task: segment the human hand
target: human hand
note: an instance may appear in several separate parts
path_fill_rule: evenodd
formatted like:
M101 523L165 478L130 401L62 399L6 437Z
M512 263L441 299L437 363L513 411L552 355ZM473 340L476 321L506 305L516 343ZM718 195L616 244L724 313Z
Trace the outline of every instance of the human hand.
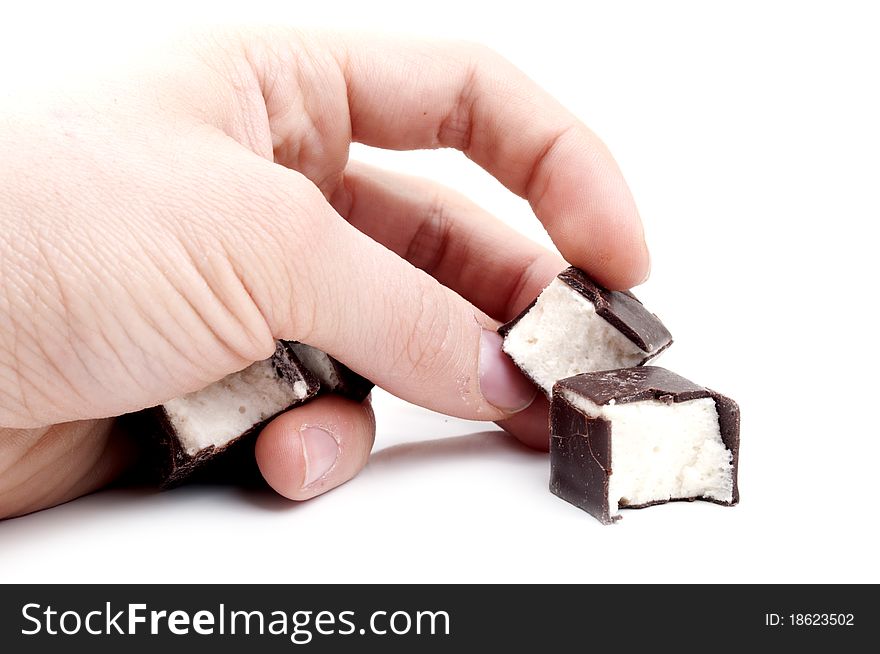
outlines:
M83 91L59 93L28 106L5 107L0 137L0 517L18 515L69 500L110 482L132 461L136 451L111 418L193 391L272 353L277 338L313 344L402 399L451 415L497 422L528 445L547 447L547 404L501 352L495 327L518 313L566 264L563 259L528 240L455 193L434 184L347 161L351 141L392 149L456 147L529 202L565 259L613 288L628 288L647 277L648 257L635 204L609 152L587 128L500 56L475 45L367 38L278 29L214 34L169 49L164 57ZM306 499L345 482L365 464L373 441L374 423L370 406L327 395L275 418L257 438L256 457L266 481L287 498Z

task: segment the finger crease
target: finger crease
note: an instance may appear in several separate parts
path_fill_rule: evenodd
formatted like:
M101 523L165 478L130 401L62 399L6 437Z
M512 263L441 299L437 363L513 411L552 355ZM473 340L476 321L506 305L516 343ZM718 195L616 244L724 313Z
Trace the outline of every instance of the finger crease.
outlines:
M351 176L347 174L343 170L340 182L335 188L329 199L331 206L348 222L354 224L357 222L355 215L355 194L350 186L352 182Z
M411 263L429 274L433 274L444 260L448 249L453 222L442 200L437 197L416 230L407 248L404 258Z
M474 90L478 82L478 68L477 64L471 64L464 82L453 106L439 126L435 139L436 143L441 147L451 147L459 150L469 156L472 144L473 133L475 97Z

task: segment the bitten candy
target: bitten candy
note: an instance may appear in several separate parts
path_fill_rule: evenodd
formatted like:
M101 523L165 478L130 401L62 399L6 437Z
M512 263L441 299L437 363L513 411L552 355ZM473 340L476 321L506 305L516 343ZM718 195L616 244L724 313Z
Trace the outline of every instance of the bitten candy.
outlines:
M518 317L498 329L503 338L502 348L523 372L549 395L556 380L582 373L642 365L671 345L672 337L661 321L644 307L634 295L628 292L610 291L599 285L578 268L570 267L557 276Z
M735 505L738 501L739 408L734 401L718 393L695 384L663 368L645 366L641 367L582 374L561 380L554 386L551 404L551 492L589 513L606 525L618 520L620 508L640 508L670 501L706 500L724 505Z

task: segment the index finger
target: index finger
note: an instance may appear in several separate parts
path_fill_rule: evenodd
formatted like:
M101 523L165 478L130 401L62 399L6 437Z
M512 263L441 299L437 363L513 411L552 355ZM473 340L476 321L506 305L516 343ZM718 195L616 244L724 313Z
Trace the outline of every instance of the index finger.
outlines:
M587 127L509 62L486 48L470 44L400 41L360 37L342 41L340 59L345 75L353 140L379 147L395 149L457 147L515 193L527 199L563 256L571 263L586 270L610 288L628 288L644 280L650 267L639 214L622 174L606 147Z

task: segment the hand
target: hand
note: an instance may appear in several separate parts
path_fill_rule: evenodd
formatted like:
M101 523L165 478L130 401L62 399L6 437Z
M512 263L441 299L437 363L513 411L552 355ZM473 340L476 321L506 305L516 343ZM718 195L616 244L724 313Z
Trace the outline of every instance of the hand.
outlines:
M529 202L565 259L613 288L628 288L647 277L648 258L638 214L621 174L604 146L587 128L503 59L479 46L306 33L282 30L215 34L169 49L166 56L91 88L5 108L0 133L0 516L18 515L69 500L108 483L131 463L135 450L111 419L200 388L273 353L275 339L301 340L326 351L396 395L419 405L463 418L493 420L529 445L547 447L547 405L500 351L495 328L518 312L567 264L455 194L431 183L347 161L351 141L392 149L456 147ZM260 434L255 454L265 478L279 493L294 499L306 499L349 480L365 463L375 434L371 407L326 396L275 418Z

